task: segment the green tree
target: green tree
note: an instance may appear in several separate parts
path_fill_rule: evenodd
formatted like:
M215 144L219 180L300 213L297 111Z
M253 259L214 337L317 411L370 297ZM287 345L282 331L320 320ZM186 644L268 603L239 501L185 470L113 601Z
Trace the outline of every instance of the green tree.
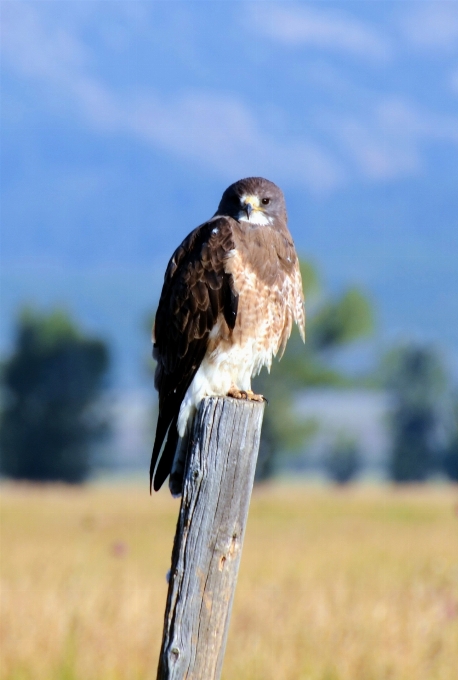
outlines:
M389 469L391 478L397 482L422 482L438 467L440 459L440 445L437 438L437 434L446 387L445 373L440 358L435 350L430 347L411 344L396 348L388 353L383 362L384 383L393 396L393 406L390 418L393 445Z
M265 413L256 477L258 481L270 478L282 463L282 454L289 454L302 448L305 442L316 430L316 424L310 421L303 422L295 415L293 406L296 395L308 387L325 386L344 386L351 383L349 378L330 366L330 360L336 351L370 334L373 328L373 311L366 295L356 288L350 288L337 296L332 297L324 295L316 270L309 262L301 261L301 271L308 312L306 324L306 341L304 345L295 327L281 361L273 360L270 376L264 369L253 383L255 391L265 395L269 401Z
M20 317L17 328L14 353L3 365L3 378L4 406L0 424L1 470L4 474L13 478L41 481L59 480L74 483L83 482L90 470L90 445L106 428L106 423L97 411L96 404L109 363L108 348L100 339L84 337L67 315L58 311L45 316L26 310Z
M337 484L342 485L348 484L358 473L361 467L361 456L356 442L347 436L341 434L330 448L325 459L325 465L327 473L330 479Z

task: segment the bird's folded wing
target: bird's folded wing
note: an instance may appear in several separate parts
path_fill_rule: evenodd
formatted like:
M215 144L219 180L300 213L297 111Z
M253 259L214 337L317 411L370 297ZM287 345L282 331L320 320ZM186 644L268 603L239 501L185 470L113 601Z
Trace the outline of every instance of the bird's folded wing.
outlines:
M170 471L178 437L176 425L181 403L204 357L208 344L209 335L219 315L223 315L228 327L233 330L236 319L238 298L235 292L232 276L226 272L225 265L234 247L232 218L217 217L202 225L189 234L173 255L167 268L155 321L153 356L156 360L155 386L159 393L159 415L150 468L150 481L165 438L169 432L164 450L154 478L154 489L158 490Z

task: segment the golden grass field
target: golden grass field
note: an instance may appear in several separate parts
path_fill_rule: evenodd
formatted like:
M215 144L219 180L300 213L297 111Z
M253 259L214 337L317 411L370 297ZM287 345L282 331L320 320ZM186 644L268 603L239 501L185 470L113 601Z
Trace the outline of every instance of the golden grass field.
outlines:
M386 487L356 487L341 491L309 486L279 485L257 489L253 497L223 674L223 680L456 680L458 676L458 493L449 486L397 489ZM146 486L88 486L84 488L3 486L1 496L1 680L155 680L166 593L166 578L179 503L163 492L150 499Z

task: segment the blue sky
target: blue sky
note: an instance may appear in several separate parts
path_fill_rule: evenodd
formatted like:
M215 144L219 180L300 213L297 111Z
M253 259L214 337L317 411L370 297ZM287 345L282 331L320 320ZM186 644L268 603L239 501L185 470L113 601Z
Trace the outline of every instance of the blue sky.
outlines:
M144 318L154 305L166 259L186 233L213 213L224 187L242 176L264 175L285 189L293 235L299 251L315 261L333 290L354 282L367 288L379 311L379 336L383 343L409 336L441 343L455 368L458 364L458 11L457 1L230 2L14 1L2 0L2 243L3 349L9 346L14 311L21 302L68 305L86 326L112 339L118 361L117 380L128 385L140 381L145 345Z

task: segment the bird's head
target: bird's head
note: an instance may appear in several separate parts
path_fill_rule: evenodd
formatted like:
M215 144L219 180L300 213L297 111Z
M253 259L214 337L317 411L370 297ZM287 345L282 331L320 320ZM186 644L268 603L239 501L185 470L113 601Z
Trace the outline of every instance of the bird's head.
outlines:
M270 181L263 178L253 177L240 180L229 186L223 194L216 215L229 215L240 222L246 222L258 226L274 226L277 222L286 225L287 216L284 195L280 188Z

